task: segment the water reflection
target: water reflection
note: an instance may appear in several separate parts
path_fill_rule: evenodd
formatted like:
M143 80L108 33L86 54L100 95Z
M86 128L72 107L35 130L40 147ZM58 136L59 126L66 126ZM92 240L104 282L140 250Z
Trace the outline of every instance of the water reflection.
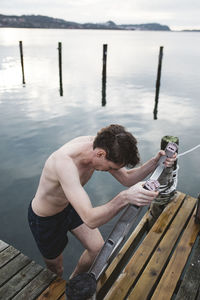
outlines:
M154 120L157 120L158 108L158 99L156 100L155 98L155 103L153 112Z
M106 73L104 74L103 72L102 77L102 106L105 106L106 104L106 84L107 78L106 77Z

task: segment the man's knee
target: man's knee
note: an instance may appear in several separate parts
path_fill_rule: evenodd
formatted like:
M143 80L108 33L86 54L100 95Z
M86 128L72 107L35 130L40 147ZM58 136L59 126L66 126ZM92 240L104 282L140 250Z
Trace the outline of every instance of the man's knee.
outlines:
M55 265L54 267L53 265L51 269L49 268L52 272L56 273L59 277L62 277L64 269L63 266L59 265Z
M63 262L62 257L62 256L55 259L48 259L44 258L47 268L58 275L59 276L61 277L63 273L64 268L63 267Z
M62 277L64 269L63 266L57 265L59 266L55 265L50 265L48 266L47 264L47 268L52 271L52 272L56 274L60 277Z

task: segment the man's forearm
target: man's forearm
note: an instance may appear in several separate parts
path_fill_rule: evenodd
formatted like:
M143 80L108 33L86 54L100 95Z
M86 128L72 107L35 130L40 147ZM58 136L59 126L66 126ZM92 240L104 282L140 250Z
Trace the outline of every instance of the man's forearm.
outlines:
M111 200L105 204L97 207L91 208L91 209L85 222L87 226L94 229L106 223L110 220L122 209L128 204L125 191L122 191L115 197Z
M140 181L144 180L150 173L154 171L157 165L157 160L154 158L152 158L141 166L137 168L131 169L127 171L128 173L128 186L131 186L135 184Z

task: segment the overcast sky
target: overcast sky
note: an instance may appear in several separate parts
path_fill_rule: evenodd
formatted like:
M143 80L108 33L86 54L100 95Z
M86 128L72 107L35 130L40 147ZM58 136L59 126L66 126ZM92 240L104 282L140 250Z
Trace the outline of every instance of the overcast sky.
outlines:
M111 20L118 24L134 24L154 22L169 26L172 30L191 29L200 29L200 0L0 0L0 13L9 15L36 14L44 15L52 17L61 18L68 21L74 21L82 23L91 22L104 22Z

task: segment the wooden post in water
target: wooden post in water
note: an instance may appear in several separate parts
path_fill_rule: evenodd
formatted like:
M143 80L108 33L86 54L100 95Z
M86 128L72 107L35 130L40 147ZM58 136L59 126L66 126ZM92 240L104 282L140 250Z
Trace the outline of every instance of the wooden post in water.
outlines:
M62 44L60 41L58 44L58 48L59 64L59 75L60 91L60 96L63 96L63 91L62 76Z
M107 44L103 44L103 69L102 73L103 77L106 77L106 73L107 61Z
M107 44L104 44L103 47L103 62L102 77L102 106L105 106L106 104L106 81L107 65Z
M22 74L22 83L25 84L25 78L24 69L23 54L23 46L22 41L19 41L20 55L21 60Z
M150 212L151 218L150 223L151 227L153 222L154 223L159 216L175 194L176 188L177 187L174 187L175 182L177 179L177 174L173 174L177 168L177 159L176 161L172 167L164 169L158 180L160 184L160 189L161 189L158 196L152 203L150 208ZM169 142L171 142L175 143L179 146L179 138L174 136L164 136L161 141L161 149L164 150Z
M158 66L157 75L156 86L155 101L154 112L153 110L154 115L154 119L157 119L157 115L158 109L157 111L158 106L159 94L160 87L161 71L162 66L163 50L163 46L160 46L159 57Z

